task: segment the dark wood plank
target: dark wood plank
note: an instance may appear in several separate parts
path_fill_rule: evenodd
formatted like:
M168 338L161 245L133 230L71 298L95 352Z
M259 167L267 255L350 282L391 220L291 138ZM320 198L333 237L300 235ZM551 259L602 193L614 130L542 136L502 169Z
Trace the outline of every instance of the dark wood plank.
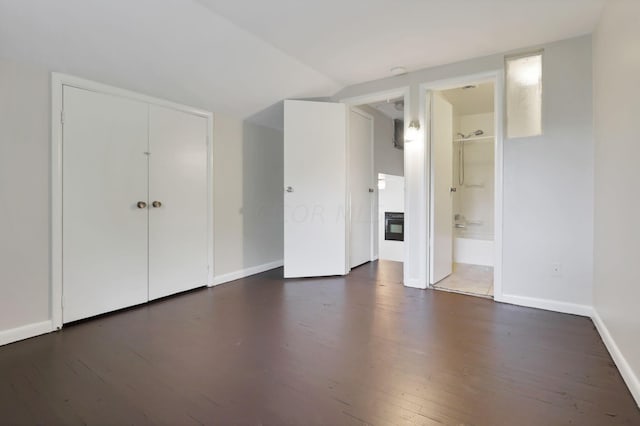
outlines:
M65 327L62 331L0 348L0 424L433 424L478 425L640 425L640 414L590 319L495 303L489 300L450 293L406 288L401 285L402 265L394 262L375 262L355 269L348 277L284 280L280 269L210 289L203 289Z

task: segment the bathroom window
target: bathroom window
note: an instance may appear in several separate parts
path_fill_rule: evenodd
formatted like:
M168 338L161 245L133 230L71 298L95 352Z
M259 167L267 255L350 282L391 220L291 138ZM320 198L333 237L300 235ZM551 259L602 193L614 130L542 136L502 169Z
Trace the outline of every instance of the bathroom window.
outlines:
M542 51L531 54L515 56L505 58L506 80L506 106L507 138L515 138L537 136L542 134Z

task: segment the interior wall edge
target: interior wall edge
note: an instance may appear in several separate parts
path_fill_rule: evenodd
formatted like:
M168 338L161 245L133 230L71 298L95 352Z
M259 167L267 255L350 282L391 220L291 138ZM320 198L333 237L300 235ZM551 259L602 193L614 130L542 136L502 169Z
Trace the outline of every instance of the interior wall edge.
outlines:
M624 381L629 389L639 408L640 408L640 379L635 373L613 337L606 324L598 312L597 308L593 309L592 319L596 328Z

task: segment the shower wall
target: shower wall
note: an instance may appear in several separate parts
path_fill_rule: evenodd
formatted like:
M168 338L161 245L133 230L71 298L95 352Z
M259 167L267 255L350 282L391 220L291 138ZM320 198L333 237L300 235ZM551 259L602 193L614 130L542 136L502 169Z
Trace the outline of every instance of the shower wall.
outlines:
M461 214L464 218L465 228L455 228L456 236L461 237L488 240L493 240L494 230L494 155L495 137L465 141L465 177L464 184L459 184L459 157L461 142L454 142L453 175L453 182L457 190L454 194L453 199L454 214ZM482 130L485 136L494 136L494 113L484 113L482 114L462 115L454 116L454 135L459 132L466 135L478 129ZM460 136L454 136L457 140Z

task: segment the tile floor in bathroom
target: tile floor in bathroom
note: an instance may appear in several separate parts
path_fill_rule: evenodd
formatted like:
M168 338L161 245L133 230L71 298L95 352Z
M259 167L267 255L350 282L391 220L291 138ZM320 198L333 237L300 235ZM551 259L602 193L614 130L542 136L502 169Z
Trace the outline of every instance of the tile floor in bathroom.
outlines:
M454 263L453 268L453 273L449 276L434 285L434 288L438 289L485 297L493 298L493 267L487 266Z

